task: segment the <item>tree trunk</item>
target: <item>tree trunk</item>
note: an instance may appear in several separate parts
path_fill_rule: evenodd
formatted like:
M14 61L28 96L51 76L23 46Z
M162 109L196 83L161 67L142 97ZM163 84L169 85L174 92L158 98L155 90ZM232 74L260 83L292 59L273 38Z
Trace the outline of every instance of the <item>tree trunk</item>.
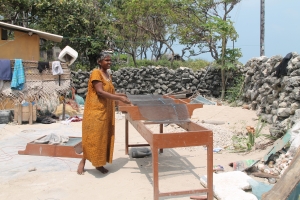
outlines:
M93 70L97 64L96 60L97 62L97 59L95 55L88 55L89 61L89 65L90 63L89 67L89 71Z
M226 87L225 78L225 69L223 68L221 68L221 74L222 82L222 86L221 99L224 100Z
M134 63L135 68L136 66L137 68L136 57L135 55L136 55L134 51L133 50L131 55Z
M133 60L135 68L136 66L137 68L137 65L135 55L132 55Z
M127 55L127 65L129 65L130 60L130 56L132 55L128 54Z
M224 63L225 65L224 61L224 57L226 45L226 37L225 39L223 35L222 42L222 55L221 62L222 60L221 65L221 74L222 84L222 88L221 99L224 100L226 87L225 72Z

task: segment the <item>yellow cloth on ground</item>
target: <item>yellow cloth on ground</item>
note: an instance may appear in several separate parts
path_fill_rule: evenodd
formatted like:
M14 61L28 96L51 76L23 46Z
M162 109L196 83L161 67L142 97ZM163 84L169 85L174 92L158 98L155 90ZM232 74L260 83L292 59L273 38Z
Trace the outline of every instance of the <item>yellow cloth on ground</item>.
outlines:
M71 117L72 117L78 114L76 110L75 110L70 106L71 105L65 104L65 114L67 114ZM57 106L55 112L53 114L57 116L57 117L63 114L63 104L61 104Z
M104 91L115 94L115 90L111 80L106 80L99 69L94 69L91 74L88 84L88 92L86 98L82 124L82 137L83 157L87 159L91 162L93 166L97 167L104 166L107 162L112 163L113 152L114 148L115 130L115 118L114 114L115 106L114 100L111 100L97 95L95 88L93 86L92 81L96 80L102 82Z

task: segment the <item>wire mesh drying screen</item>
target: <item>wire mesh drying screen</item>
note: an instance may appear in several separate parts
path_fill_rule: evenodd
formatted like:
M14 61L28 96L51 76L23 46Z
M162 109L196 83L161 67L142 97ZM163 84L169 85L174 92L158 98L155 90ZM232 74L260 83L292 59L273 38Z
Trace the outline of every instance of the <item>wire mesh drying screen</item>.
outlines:
M175 104L175 103L172 99L164 98L163 95L127 95L132 104L138 107L140 112L143 117L149 121L157 122L162 123L177 123L190 121L188 112L187 107L185 104Z
M154 100L163 99L163 95L127 95L128 99L130 99L130 101L139 101Z
M127 95L128 99L130 100L132 104L137 106L142 105L149 105L147 104L154 105L173 104L174 104L174 101L171 99L163 98L163 96L161 95Z
M147 104L149 105L144 104L146 105L138 105L139 110L142 116L148 120L149 121L164 123L177 123L186 122L190 121L188 112L187 107L185 104L171 104L155 105Z

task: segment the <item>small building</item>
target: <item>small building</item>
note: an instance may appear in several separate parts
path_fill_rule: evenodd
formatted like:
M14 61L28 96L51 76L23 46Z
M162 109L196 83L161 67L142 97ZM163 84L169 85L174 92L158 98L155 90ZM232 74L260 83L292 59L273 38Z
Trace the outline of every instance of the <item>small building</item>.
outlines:
M13 72L14 68L15 59L21 59L24 71L25 79L24 88L20 91L11 88L11 80L0 80L0 105L2 110L12 110L16 121L20 124L24 121L28 121L31 123L36 120L37 110L43 108L49 109L47 105L46 107L43 102L52 102L51 107L56 108L60 94L66 93L70 89L71 76L71 72L68 64L64 62L60 63L63 72L58 75L53 75L50 66L52 66L52 62L39 50L43 40L46 40L56 42L62 42L63 36L53 34L20 26L5 23L0 21L0 59L6 60L10 60L10 65ZM49 64L47 69L42 70L38 67L41 61ZM61 49L52 47L52 53L57 57ZM28 110L28 115L26 114Z
M40 39L50 40L56 42L62 42L63 36L53 34L41 31L10 24L2 22L0 22L0 59L20 59L32 61L40 61Z

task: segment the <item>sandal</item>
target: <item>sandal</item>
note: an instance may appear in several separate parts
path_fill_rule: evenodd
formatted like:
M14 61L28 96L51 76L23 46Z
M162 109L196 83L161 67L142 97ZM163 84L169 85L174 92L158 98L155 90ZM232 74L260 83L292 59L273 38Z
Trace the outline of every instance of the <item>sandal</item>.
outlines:
M52 123L49 119L45 118L40 122L43 124L51 124Z
M56 123L56 120L50 117L45 118L49 120L47 121L50 121L52 123Z

